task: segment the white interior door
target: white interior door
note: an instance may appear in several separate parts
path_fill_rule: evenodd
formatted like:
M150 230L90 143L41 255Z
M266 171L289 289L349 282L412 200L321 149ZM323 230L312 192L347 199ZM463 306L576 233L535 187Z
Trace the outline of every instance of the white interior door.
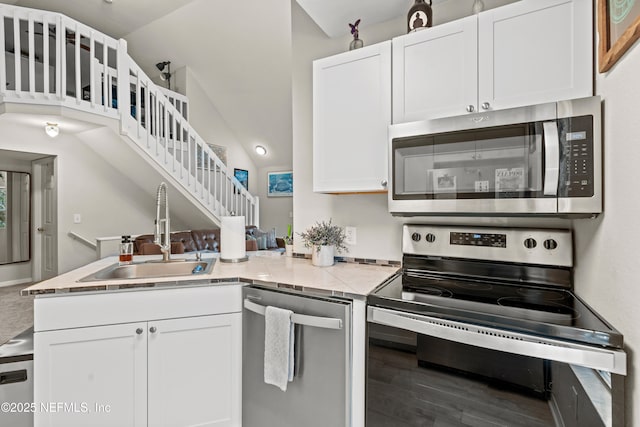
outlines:
M34 281L46 280L57 275L58 271L57 242L57 180L54 156L33 162L34 174L34 192L33 196L34 208L34 224L35 228L34 239L34 269L33 273Z

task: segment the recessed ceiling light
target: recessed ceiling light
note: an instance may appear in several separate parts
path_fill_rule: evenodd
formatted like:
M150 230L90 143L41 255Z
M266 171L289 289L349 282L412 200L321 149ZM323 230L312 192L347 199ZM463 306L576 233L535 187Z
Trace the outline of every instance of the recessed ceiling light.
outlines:
M111 4L113 1L114 0L104 0L104 2Z
M266 155L267 151L266 148L260 145L258 145L255 147L255 151L258 155L262 156Z
M48 136L52 138L55 138L59 133L59 128L57 123L53 123L47 122L45 126L45 131Z

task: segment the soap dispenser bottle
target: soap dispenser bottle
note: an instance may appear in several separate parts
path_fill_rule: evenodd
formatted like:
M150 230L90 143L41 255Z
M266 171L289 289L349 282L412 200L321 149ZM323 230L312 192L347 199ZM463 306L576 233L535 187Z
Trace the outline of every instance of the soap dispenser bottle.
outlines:
M133 242L131 242L131 236L126 235L122 237L120 247L119 264L122 265L131 264L133 259Z

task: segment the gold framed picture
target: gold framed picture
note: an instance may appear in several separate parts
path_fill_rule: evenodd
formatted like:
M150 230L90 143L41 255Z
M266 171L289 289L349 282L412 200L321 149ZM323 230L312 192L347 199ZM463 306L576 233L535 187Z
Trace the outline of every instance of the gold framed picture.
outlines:
M598 8L597 12L599 41L599 72L603 73L609 70L640 37L640 1L636 0L598 0Z

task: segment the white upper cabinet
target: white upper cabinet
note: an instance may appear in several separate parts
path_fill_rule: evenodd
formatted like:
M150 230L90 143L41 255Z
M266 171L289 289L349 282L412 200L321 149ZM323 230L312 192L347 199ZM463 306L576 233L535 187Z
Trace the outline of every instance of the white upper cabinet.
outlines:
M473 16L433 27L393 39L393 122L397 123L439 117L463 115L466 106L471 105L475 109L478 93L477 64L477 16Z
M488 102L490 109L501 109L583 97L593 95L593 65L592 2L587 0L526 0L500 8L492 9L479 15L478 37L479 55L479 107Z
M523 0L512 4L483 12L478 15L440 25L419 32L397 37L393 41L393 122L398 123L522 106L593 95L592 2L584 0Z
M313 66L313 191L330 193L386 191L387 178L387 159L388 127L391 122L391 42L387 41L314 61Z

